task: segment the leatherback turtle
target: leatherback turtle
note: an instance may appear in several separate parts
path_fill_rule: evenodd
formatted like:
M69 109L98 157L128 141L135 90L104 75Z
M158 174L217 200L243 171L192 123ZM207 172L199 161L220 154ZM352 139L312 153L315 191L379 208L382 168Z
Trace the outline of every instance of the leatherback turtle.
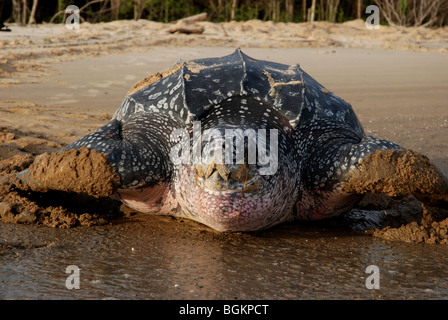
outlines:
M142 80L132 88L109 123L68 146L63 150L86 148L102 152L120 177L120 184L115 193L125 204L141 212L170 215L192 219L220 231L251 231L271 227L285 221L320 219L337 215L350 209L361 199L363 191L344 189L344 184L354 171L360 172L361 160L381 149L397 151L404 149L393 142L366 135L350 104L328 91L298 65L289 65L253 59L237 49L234 53L223 57L201 59L177 63L171 68ZM419 194L432 193L409 189L411 193ZM378 173L380 180L390 179L383 173Z

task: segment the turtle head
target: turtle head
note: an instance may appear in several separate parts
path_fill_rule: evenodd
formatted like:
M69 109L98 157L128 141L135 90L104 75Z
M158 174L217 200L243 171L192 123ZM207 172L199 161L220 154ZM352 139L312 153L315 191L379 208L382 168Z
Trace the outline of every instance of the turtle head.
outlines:
M251 114L254 110L236 109L235 104L235 97L227 109L225 104L215 107L199 121L193 122L192 130L189 134L191 144L184 144L191 153L187 155L175 148L175 156L183 157L184 161L172 160L178 164L177 176L174 184L185 214L188 218L196 220L221 231L244 231L257 230L274 225L287 219L284 213L291 212L287 206L292 206L295 186L297 177L296 162L292 160L293 154L287 147L288 136L285 127L271 121L269 117L258 117Z
M220 191L255 192L260 192L263 187L263 182L278 172L278 129L257 129L243 126L227 125L207 129L201 134L200 128L201 124L197 121L194 125L192 155L195 184L199 183L209 190Z

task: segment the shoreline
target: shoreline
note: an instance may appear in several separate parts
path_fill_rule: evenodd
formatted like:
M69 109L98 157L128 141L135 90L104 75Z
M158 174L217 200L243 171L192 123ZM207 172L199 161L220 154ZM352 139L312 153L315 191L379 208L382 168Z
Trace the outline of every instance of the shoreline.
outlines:
M196 22L192 24L199 26L205 30L200 34L169 33L173 23L162 23L145 20L119 20L111 22L91 24L82 22L79 30L69 30L62 24L44 24L25 26L10 24L12 32L0 33L0 88L14 85L22 77L36 77L45 76L48 64L69 61L82 57L89 57L114 53L143 52L155 47L193 47L266 48L352 48L374 50L393 50L419 52L433 52L448 53L448 26L437 29L418 27L381 26L377 31L367 29L363 20L354 20L338 24L325 22L303 23L288 23L253 20L238 22L215 23L209 22ZM19 77L12 82L5 79Z

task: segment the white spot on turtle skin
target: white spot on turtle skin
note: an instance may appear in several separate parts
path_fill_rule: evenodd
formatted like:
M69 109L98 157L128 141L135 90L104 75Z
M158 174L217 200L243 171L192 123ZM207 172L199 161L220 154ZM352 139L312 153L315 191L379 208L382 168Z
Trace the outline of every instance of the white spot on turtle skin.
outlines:
M172 97L169 104L170 108L171 109L175 108L176 112L177 110L177 106L176 102L179 96L179 93L178 93Z
M157 108L169 109L168 108L168 103L166 103L167 99L167 97L164 97L164 98L158 101L157 104Z
M165 78L161 81L162 85L166 85L166 84L169 79L167 76L166 78Z
M163 92L158 92L156 93L155 93L151 95L148 96L148 100L153 100L158 98L162 93Z
M204 93L207 92L207 89L203 88L195 88L193 89L192 90L192 91Z
M172 95L174 92L175 91L182 86L183 82L182 78L170 91L170 95Z
M145 106L144 105L140 103L136 103L135 106L135 113L140 112L144 112L145 108Z
M212 94L219 96L223 96L223 95L220 90L215 90L217 91L212 91Z
M153 87L149 87L147 90L143 91L143 95L147 95L153 91L154 91L156 87L154 85Z

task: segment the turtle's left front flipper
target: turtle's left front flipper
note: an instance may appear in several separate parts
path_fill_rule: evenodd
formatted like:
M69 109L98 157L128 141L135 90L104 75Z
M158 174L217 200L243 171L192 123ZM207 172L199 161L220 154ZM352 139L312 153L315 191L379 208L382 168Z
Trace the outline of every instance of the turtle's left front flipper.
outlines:
M427 157L419 153L409 150L379 150L360 161L358 165L349 172L343 184L343 190L349 193L363 194L368 192L373 193L382 193L393 197L397 197L412 194L421 201L429 205L444 207L448 207L448 178L435 165L431 163Z

